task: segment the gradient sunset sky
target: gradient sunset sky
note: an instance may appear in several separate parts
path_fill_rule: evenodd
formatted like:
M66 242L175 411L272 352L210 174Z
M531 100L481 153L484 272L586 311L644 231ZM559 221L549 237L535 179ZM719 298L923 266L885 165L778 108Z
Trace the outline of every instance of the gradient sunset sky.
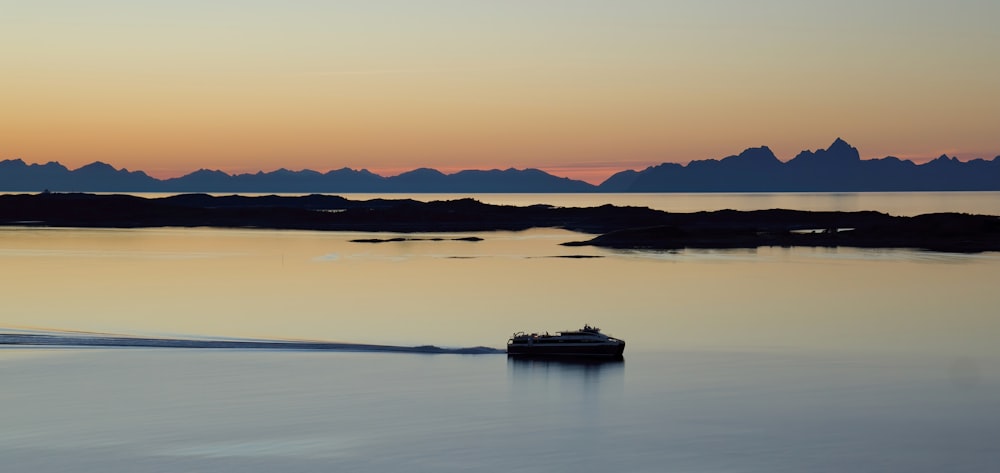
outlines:
M750 146L769 145L783 161L804 149L826 148L838 135L860 149L863 158L894 156L922 161L944 153L964 159L1000 155L1000 2L993 0L743 1L561 0L169 1L0 1L0 159L20 158L30 163L58 161L73 169L96 160L168 178L204 168L243 173L260 170L364 168L386 175L424 166L444 170L537 167L559 175L599 182L617 170L733 155Z

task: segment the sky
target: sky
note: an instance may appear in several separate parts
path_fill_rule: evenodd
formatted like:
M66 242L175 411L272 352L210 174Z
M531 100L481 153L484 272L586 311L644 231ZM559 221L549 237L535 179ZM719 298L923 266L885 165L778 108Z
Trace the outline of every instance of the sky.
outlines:
M389 175L424 166L451 172L463 169L532 168L597 183L619 170L733 155L749 147L767 145L784 161L802 150L824 148L839 136L858 148L865 159L891 155L920 162L945 154L965 159L1000 156L1000 2L993 0L845 0L837 2L798 0L613 0L388 0L92 1L0 1L0 158L36 163L58 161L73 169L97 160L164 179L204 168L236 173L283 168L325 171L347 167Z

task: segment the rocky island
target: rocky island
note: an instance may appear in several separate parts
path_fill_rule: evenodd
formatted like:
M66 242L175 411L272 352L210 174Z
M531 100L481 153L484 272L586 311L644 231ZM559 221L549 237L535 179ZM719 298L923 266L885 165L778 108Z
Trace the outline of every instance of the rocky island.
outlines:
M546 205L521 206L491 205L470 199L424 202L407 199L378 199L359 201L331 195L285 196L213 196L205 194L189 194L152 198L125 195L105 195L78 193L0 194L0 226L29 226L131 228L148 227L211 227L415 233L420 232L462 232L528 229L542 227L560 228L597 236L566 244L628 249L667 250L689 248L752 248L764 246L802 246L888 248L910 248L952 252L1000 251L1000 216L945 213L901 217L873 211L851 212L820 212L785 210L733 211L674 213L639 207L604 206L584 208L555 207Z

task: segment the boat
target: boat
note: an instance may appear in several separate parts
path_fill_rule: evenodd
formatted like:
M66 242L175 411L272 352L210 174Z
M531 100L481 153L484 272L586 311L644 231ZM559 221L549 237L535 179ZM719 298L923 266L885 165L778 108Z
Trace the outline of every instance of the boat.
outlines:
M551 334L517 332L512 335L507 344L507 353L509 357L593 357L616 358L622 357L626 341L611 337L601 332L599 328L585 324L581 330L563 331Z

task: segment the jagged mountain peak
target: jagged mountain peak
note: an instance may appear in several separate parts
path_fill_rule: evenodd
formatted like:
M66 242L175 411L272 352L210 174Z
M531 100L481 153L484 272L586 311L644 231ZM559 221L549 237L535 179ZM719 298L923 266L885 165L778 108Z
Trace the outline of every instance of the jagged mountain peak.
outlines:
M60 163L55 161L50 161L43 164L32 164L27 167L46 169L47 170L64 171L68 171L68 168Z
M370 177L377 177L382 178L382 176L373 173L367 169L362 169L358 170L347 167L341 167L343 168L328 171L322 175L326 176L349 175L354 175Z
M14 166L21 167L25 167L28 165L20 158L16 158L12 159L5 159L0 162L0 167L5 167Z
M79 168L75 171L106 171L117 172L117 169L111 165L102 161L95 161Z
M96 161L76 169L72 172L82 175L100 176L104 179L110 179L116 176L120 176L131 179L146 179L153 180L144 171L130 171L125 168L119 169L110 164L100 161ZM67 171L60 163L50 162L44 166L56 172Z
M789 162L789 164L798 165L831 165L857 163L861 161L860 154L858 150L842 139L838 137L827 149L820 149L814 152L807 150L801 152Z
M736 156L725 158L735 161L739 161L754 164L780 164L780 160L776 157L771 149L767 146L759 146L761 147L748 148Z
M828 151L837 148L842 148L853 149L853 147L848 143L840 137L837 137L831 145L827 149Z
M926 163L926 165L931 166L950 166L961 165L961 161L954 157L950 157L945 154L943 154L938 157Z

